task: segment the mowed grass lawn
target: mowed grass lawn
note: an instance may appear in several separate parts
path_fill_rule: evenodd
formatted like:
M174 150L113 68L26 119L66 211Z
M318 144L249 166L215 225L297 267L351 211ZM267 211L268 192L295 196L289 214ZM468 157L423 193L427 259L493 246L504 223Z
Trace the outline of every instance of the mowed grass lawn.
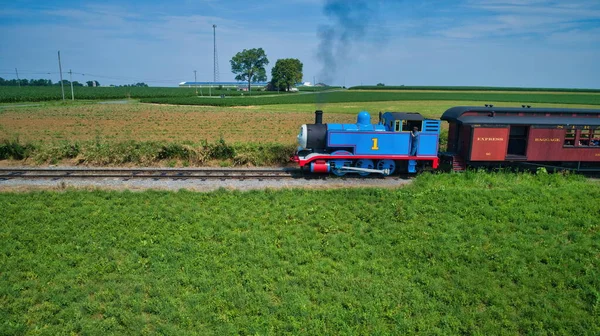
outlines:
M173 334L273 334L455 334L529 334L596 335L600 333L600 281L599 184L575 176L468 173L462 174L420 175L411 186L399 189L274 190L243 192L221 190L213 193L84 191L0 193L0 334Z

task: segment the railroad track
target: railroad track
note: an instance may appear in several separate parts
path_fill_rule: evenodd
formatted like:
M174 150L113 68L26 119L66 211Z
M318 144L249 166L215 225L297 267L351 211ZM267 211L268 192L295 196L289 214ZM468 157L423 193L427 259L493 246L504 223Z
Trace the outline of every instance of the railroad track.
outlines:
M301 171L297 169L210 169L185 168L175 169L155 168L0 168L0 180L15 179L63 179L86 178L108 178L135 179L196 179L200 180L217 179L225 180L228 179L235 179L239 180L248 179L285 179L302 177L303 175Z

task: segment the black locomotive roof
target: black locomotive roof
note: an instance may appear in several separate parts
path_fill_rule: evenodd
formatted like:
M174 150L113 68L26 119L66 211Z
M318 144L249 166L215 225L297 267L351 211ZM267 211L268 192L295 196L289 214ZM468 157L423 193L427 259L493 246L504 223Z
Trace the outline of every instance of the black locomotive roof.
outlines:
M423 116L419 113L413 112L387 112L384 114L390 114L394 120L424 120Z
M442 116L440 120L457 121L464 124L513 124L536 125L600 125L600 117L589 116L594 115L600 116L600 110L596 109L549 108L498 107L461 106L448 109ZM546 117L545 113L552 114L586 114L586 117L559 116L551 117ZM462 116L467 112L480 112L485 114L479 115ZM519 117L520 112L528 114ZM536 113L541 114L538 116L531 116Z

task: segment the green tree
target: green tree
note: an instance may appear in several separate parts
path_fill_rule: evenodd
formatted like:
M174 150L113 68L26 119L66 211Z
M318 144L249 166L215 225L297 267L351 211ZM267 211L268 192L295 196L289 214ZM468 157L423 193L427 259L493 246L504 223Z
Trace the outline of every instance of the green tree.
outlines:
M263 48L255 48L247 50L245 48L242 52L238 52L230 61L232 72L236 75L235 79L239 81L248 81L248 91L251 91L251 82L266 81L267 77L265 67L269 62Z
M291 87L302 80L303 76L303 64L297 59L290 58L286 59L279 59L276 63L272 70L272 78L271 82L273 86L283 90L290 91Z
M99 87L100 85L101 84L97 81L87 81L86 83L88 87L92 87L94 86Z

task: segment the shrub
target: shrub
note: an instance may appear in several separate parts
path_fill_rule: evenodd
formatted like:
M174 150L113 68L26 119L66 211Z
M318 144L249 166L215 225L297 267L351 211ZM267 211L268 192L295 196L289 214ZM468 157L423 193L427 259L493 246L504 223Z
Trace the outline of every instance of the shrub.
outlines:
M210 144L205 141L202 146L207 150L207 158L212 159L232 159L235 155L235 150L231 146L226 144L223 138L221 138L214 144Z
M219 165L233 166L248 165L260 166L265 165L286 165L296 149L294 145L241 143L229 144L222 138L213 144L203 140L200 144L186 143L169 143L153 141L141 142L136 141L114 142L108 142L98 138L94 141L82 142L75 142L63 141L43 144L27 143L23 144L16 140L4 140L0 145L0 159L11 159L20 160L32 158L38 163L55 163L61 160L77 158L77 163L104 165L136 164L141 165L154 164L167 161L166 164L172 166L179 160L184 166L197 165L203 165L212 161L219 161Z
M157 157L159 160L172 159L176 159L189 160L191 156L191 152L192 150L184 145L172 143L168 143L170 144L165 144L160 147Z
M446 129L442 129L439 136L439 150L441 151L445 151L447 150L448 138L448 130Z
M234 165L247 165L247 164L259 166L264 165L278 165L288 163L290 158L294 153L295 149L295 145L269 144L264 145L250 144L240 144L236 146L236 154L233 158Z
M0 159L4 160L7 159L22 160L28 158L32 152L36 150L36 146L31 143L25 144L21 144L17 138L12 140L3 140L0 144Z
M61 159L71 159L76 157L80 154L81 148L80 144L78 142L72 143L65 141L61 141L58 143L52 143L43 147L41 147L35 152L33 156L36 161L41 163L44 162L52 162L54 163Z

